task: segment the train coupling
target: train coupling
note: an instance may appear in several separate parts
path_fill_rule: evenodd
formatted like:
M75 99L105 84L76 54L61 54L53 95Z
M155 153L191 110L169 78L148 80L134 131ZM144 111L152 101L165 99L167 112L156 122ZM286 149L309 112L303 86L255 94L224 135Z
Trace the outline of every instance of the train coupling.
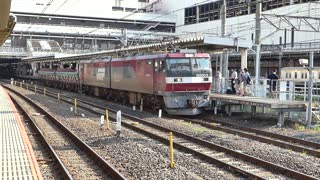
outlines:
M187 103L190 107L194 108L198 106L200 102L200 100L196 99L189 99L188 101L187 99Z

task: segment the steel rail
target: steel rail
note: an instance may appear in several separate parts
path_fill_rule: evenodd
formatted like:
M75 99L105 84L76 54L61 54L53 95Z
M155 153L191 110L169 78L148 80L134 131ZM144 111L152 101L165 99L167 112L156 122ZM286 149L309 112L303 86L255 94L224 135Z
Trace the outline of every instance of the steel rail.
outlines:
M39 105L34 102L29 98L23 95L17 91L4 85L5 88L11 91L29 103L37 109L42 113L46 115L50 120L68 136L83 150L91 157L97 162L101 169L111 176L114 179L125 180L126 178L117 170L103 158L99 155L76 135L73 133L66 127L61 123L58 120L45 110Z
M62 161L59 157L55 151L49 143L42 132L36 124L35 122L35 118L34 117L29 115L24 107L17 102L16 99L9 95L15 105L22 113L25 118L26 116L29 121L31 126L35 131L37 135L37 139L38 137L40 140L45 146L49 153L51 158L57 163L57 169L61 170L59 171L62 175L63 179L66 179L73 180L72 176L64 165Z
M242 160L256 164L262 167L288 176L297 179L316 179L316 178L279 165L266 161L254 157L243 153L238 152L210 142L206 141L202 139L193 137L183 133L149 122L137 117L124 113L122 113L122 116L139 122L151 127L167 132L173 132L176 136L190 140L190 141L212 149L226 153L234 157L242 159ZM181 150L187 152L191 152L198 155L198 156L203 158L208 161L217 163L218 164L222 164L223 167L227 167L233 171L238 172L249 177L260 179L261 178L249 172L244 171L235 167L233 167L226 163L222 162L216 162L217 160L209 160L209 156L206 155L177 143L174 145ZM115 113L118 111L111 108L107 108L93 103L84 101L85 100L78 99L78 107L82 108L91 112L99 115L104 114L105 109L107 109L111 112ZM163 138L156 135L135 126L122 121L123 125L127 127L134 130L147 135L153 138L157 138L160 141L164 143L170 142L167 139L161 140ZM65 96L61 96L60 100L73 105L72 98ZM54 93L49 92L48 96L56 98ZM79 104L81 103L85 104L86 106ZM110 119L116 120L115 119L110 117ZM101 112L97 111L98 108Z
M316 149L320 149L320 143L304 140L292 137L279 134L274 133L261 130L253 128L246 127L230 123L221 121L214 120L212 122L221 124L222 125L242 130L269 137L276 138L280 140L282 140L299 144L304 145L315 148Z
M235 172L251 178L254 179L263 179L261 177L249 172L243 170L235 166L226 163L211 157L205 154L190 148L179 143L174 142L174 147L184 152L194 154L207 162L216 164L231 171L231 172ZM165 144L169 144L169 140L167 139L150 132L143 129L122 121L123 126L135 131L146 135ZM99 115L103 114L105 109L102 107L98 105L80 100L78 98L78 102L85 104L88 103L86 104L95 108L91 108L80 104L78 104L78 107ZM62 95L60 100L66 103L73 104L70 100L72 99ZM113 109L108 109L111 113L116 113L117 111ZM126 117L131 116L122 112L122 116ZM110 116L109 119L115 121L116 121L116 119ZM49 95L48 93L48 96L55 98L55 95ZM132 119L136 120L132 115ZM174 131L171 132L175 133ZM98 111L100 110L101 112Z
M189 118L183 118L184 120L201 125L208 128L232 134L238 135L243 137L248 138L265 143L271 144L279 147L289 149L298 152L302 152L316 157L320 157L320 151L317 149L320 149L320 144L315 142L309 141L304 140L288 136L278 134L264 131L256 129L237 125L230 123L214 120L213 119L212 123L217 123L228 127L224 127L217 125L213 125L209 123L197 121L198 120L193 120ZM91 102L90 106L91 104L94 108L96 105L92 103ZM109 109L111 112L115 112L115 110ZM64 97L69 98L69 97L61 95L61 97ZM56 93L50 92L54 95ZM80 99L77 101L82 102ZM239 130L230 129L234 128ZM88 104L90 102L84 102ZM258 135L251 134L254 133ZM289 144L291 143L296 143L294 144ZM241 132L243 131L247 131L245 132ZM274 139L270 139L270 138L274 138ZM277 140L273 140L275 139L279 139ZM180 118L181 120L181 117L177 117ZM259 135L261 136L256 136ZM266 137L261 137L264 136ZM280 140L282 141L277 141ZM304 147L307 146L309 147Z
M320 151L316 150L320 148L320 144L314 142L301 140L299 139L268 132L259 130L258 129L248 128L241 126L233 125L230 123L226 123L219 121L210 121L213 123L217 123L215 124L211 124L207 122L203 122L196 120L195 120L188 118L182 118L183 120L191 122L195 124L198 124L204 127L232 134L241 136L247 138L248 138L265 143L271 144L279 147L289 149L298 152L303 152L316 157L320 157ZM303 146L304 145L311 147L316 149L309 148ZM220 126L219 124L225 125L227 127ZM269 138L275 138L279 140L277 140L271 139ZM289 144L291 143L298 143L296 144ZM178 118L181 119L181 117ZM236 129L231 129L234 128Z

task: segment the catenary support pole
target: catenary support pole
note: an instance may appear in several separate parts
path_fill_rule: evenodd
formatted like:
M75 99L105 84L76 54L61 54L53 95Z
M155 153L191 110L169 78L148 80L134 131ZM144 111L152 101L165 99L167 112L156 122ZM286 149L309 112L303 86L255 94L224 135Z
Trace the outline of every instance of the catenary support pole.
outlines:
M241 69L247 68L247 61L248 53L248 49L244 48L242 48L240 49L241 57Z
M308 67L309 72L309 76L308 89L308 113L307 128L311 128L312 124L311 126L312 118L312 97L313 81L313 66L314 56L314 52L310 52L309 65L309 69Z
M258 87L257 87L260 74L260 61L261 55L260 57L261 39L261 18L262 6L262 2L259 0L256 4L256 17L255 34L255 42L256 50L255 67L255 89L254 94L257 94L256 90L257 92Z

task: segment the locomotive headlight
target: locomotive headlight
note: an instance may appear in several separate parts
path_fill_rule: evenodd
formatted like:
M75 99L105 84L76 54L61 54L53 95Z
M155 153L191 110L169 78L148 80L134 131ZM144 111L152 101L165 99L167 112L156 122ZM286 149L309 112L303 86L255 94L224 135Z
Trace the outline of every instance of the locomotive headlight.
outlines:
M206 95L204 95L203 98L206 99L209 97Z
M182 82L182 78L174 78L174 82Z

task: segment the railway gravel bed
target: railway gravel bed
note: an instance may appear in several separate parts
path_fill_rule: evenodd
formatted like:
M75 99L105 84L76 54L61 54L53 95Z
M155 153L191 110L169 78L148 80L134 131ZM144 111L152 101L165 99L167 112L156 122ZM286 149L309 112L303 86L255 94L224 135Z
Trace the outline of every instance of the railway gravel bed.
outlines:
M86 155L86 153L81 150L76 144L51 122L49 121L47 117L39 113L40 112L20 98L16 98L16 101L28 111L27 113L33 115L35 122L42 132L46 137L50 144L55 150L66 167L74 179L111 179L109 175L102 171L101 168L94 164L92 159ZM13 93L9 93L14 97L17 97Z
M148 120L155 122L163 126L172 128L193 136L212 142L213 142L231 149L237 150L242 152L276 164L310 175L315 177L320 178L320 159L303 153L299 153L289 150L281 148L249 139L218 131L209 129L196 124L191 124L187 122L176 119L166 119L165 121L161 121L149 118Z
M145 112L141 113L137 111L133 112L130 107L124 106L118 104L107 102L103 100L90 97L86 96L82 96L75 93L69 92L64 91L63 94L70 96L79 97L85 100L91 101L108 106L114 109L118 108L125 112L133 115L137 115L148 120L157 122L166 127L175 127L174 129L184 132L190 135L204 139L227 147L233 149L241 151L268 161L273 162L286 167L305 173L318 178L320 177L320 167L319 158L315 158L308 155L304 153L298 153L287 150L270 145L258 142L221 132L207 129L197 125L192 124L192 126L178 119L175 120L171 119L167 119L164 121L159 121L159 118L151 118L155 116L155 115L151 113L147 113ZM300 134L300 136L308 137L314 134L314 132L308 132L310 131L302 132L297 130L287 129L288 133L281 133L279 134L289 135L296 137L295 134ZM257 124L255 125L250 125L250 127L264 127L267 123L263 122L261 123L257 122L253 123L252 122L248 123L248 120L242 120L248 124ZM216 118L227 121L229 118L216 116L212 118ZM279 133L279 128L274 128L274 131L277 131ZM234 118L236 122L240 118ZM274 127L271 126L269 129Z
M290 121L285 121L285 124L283 128L278 128L275 126L277 123L277 118L269 116L264 117L260 114L259 113L257 117L252 117L249 115L241 116L225 117L217 115L209 115L211 116L206 115L202 118L210 121L211 119L223 121L231 123L248 127L255 128L266 131L279 134L293 137L301 139L315 142L320 143L320 130L316 131L317 130L313 130L299 129L303 126L299 126L298 123L297 123Z
M136 112L138 111L132 112L130 107L119 105L115 105L120 109L121 109L127 113L141 117L147 120L155 122L158 124L178 130L190 135L212 142L219 144L231 149L238 150L253 156L258 157L267 161L275 163L315 177L320 178L320 159L308 155L304 153L297 153L290 150L283 149L275 146L240 137L218 131L211 130L198 125L192 124L187 123L178 119L165 119L164 121L157 118L149 118L156 115L153 114L144 112L145 113ZM82 96L69 92L64 93L69 96L71 95L88 101L93 102L92 97ZM102 104L107 106L111 104L114 106L115 103L107 103L102 100L98 100L94 99L95 102ZM222 117L223 120L228 118ZM299 131L291 130L298 133ZM307 134L311 134L308 131ZM115 107L110 107L114 109ZM279 130L279 128L275 128Z
M41 141L37 136L37 134L33 129L25 116L21 115L20 115L21 117L22 122L27 133L28 137L30 141L36 158L42 175L44 179L57 179L61 178L58 171L56 170L55 163L51 158L50 154L49 154L47 149L46 149ZM22 114L21 113L21 112L18 108L19 114Z
M54 113L57 118L79 136L83 140L87 142L92 148L108 161L115 165L115 167L129 179L237 179L238 177L223 169L219 168L193 157L192 155L183 153L175 150L175 168L171 169L168 167L169 163L169 150L168 146L146 137L140 134L124 129L120 137L115 137L115 132L111 130L101 130L99 125L100 117L85 111L79 109L80 113L84 113L86 117L82 117L70 112L70 105L61 102L58 106L56 101L50 98L45 98L41 95L34 95L33 93L24 91L25 94L34 100L41 103L49 112ZM114 124L111 124L111 128L115 129ZM17 91L22 89L15 87Z
M220 120L236 124L259 129L270 132L302 139L316 142L320 143L320 131L302 130L291 127L293 127L292 123L288 123L288 121L284 121L286 122L284 127L280 129L275 126L277 123L277 119L273 117L269 116L264 117L260 116L252 118L251 116L245 115L237 116L235 112L233 117L227 117L220 115L216 115L210 114L213 112L208 112L204 115L199 117L199 118L208 120L213 119ZM104 106L109 107L115 109L120 109L124 112L141 118L149 118L156 117L156 115L152 113L143 111L145 112L142 113L138 111L133 111L131 107L112 102L108 102L105 100L94 97L83 95L73 92L51 88L48 87L47 89L55 93L59 92L67 96L79 98L91 102L95 102Z

